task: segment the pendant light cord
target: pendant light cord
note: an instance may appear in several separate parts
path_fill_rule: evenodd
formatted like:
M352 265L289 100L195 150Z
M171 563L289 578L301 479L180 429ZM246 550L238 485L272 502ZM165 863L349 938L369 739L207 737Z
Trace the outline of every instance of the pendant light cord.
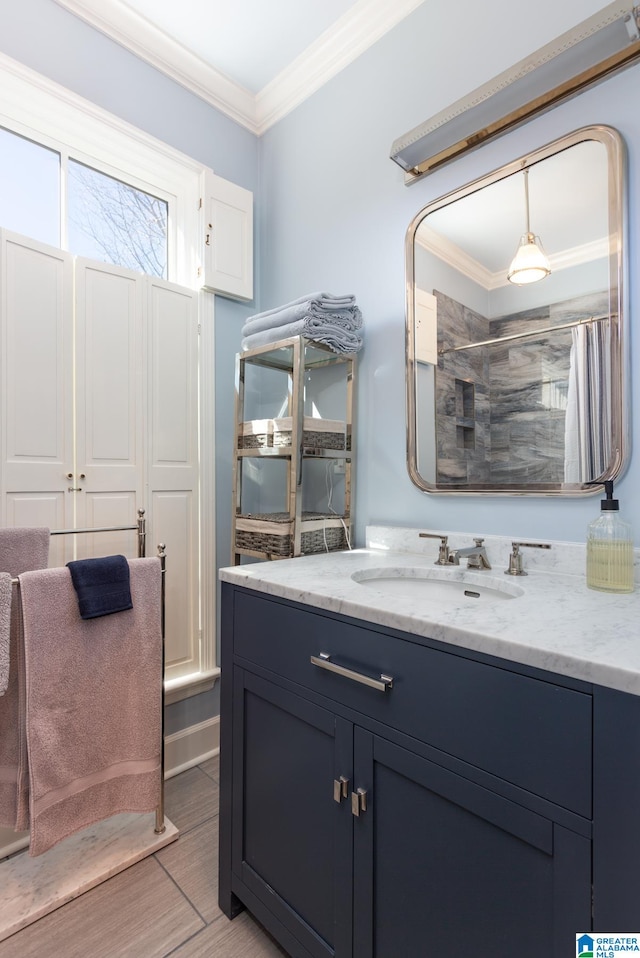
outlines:
M528 185L528 181L529 169L525 168L523 172L525 179L525 197L526 219L526 235L531 236L530 223L529 191Z

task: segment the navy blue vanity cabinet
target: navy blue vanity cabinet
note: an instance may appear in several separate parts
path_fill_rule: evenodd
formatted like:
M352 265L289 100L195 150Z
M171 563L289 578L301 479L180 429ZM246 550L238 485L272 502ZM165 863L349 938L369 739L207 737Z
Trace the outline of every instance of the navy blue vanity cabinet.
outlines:
M333 782L337 779L342 798L342 781L350 781L352 757L352 725L326 710L243 669L235 669L233 710L234 744L233 792L242 797L242 813L234 816L231 832L233 876L250 897L243 899L269 929L269 923L258 903L269 910L269 916L300 941L301 955L327 956L351 954L352 819L347 796L338 804L333 801Z
M355 781L365 783L371 796L365 813L354 824L354 955L386 957L419 955L458 958L472 954L539 958L540 954L562 958L570 954L576 929L590 928L590 844L589 839L407 750L358 728L355 741Z
M230 918L246 905L294 958L407 958L421 955L456 958L475 953L563 958L572 951L575 932L591 929L592 687L570 680L553 682L542 672L223 584L221 733L220 906ZM316 663L324 652L338 673Z

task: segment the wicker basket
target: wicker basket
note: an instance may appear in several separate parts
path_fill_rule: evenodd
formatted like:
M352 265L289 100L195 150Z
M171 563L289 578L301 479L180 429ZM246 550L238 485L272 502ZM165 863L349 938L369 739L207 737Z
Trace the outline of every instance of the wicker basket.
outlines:
M345 447L345 435L346 431L344 421L338 421L308 417L304 417L303 426L302 445L306 447L341 450L350 449L350 435L348 439L348 443ZM292 441L292 417L286 417L273 419L273 445L277 447L290 446Z
M264 419L262 420L251 420L240 423L238 427L238 448L265 448L273 445L273 419Z
M248 550L282 558L294 556L294 522L287 513L239 515L236 519L235 548L241 550ZM304 512L302 518L301 541L301 555L342 550L348 547L347 536L342 519L333 515Z

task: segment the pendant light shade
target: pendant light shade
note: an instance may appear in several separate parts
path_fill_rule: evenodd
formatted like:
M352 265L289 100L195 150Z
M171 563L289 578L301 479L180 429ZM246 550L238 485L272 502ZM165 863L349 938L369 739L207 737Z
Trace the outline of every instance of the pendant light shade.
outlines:
M540 238L531 232L530 227L528 178L529 169L523 171L525 186L526 225L526 233L521 236L517 251L512 261L507 274L507 280L515 285L524 285L536 282L544 278L550 274L551 270L549 261L544 251Z
M540 238L531 233L527 233L521 237L519 246L509 269L507 277L510 282L516 285L524 285L538 281L550 274L550 265L542 246Z

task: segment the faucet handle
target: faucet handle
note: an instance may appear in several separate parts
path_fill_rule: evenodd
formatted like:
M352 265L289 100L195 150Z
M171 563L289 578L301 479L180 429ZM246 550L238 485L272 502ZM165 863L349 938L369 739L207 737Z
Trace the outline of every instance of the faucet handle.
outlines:
M512 551L509 557L509 565L504 574L518 576L526 576L528 573L523 570L523 557L519 550L523 547L529 548L550 549L552 545L543 543L514 542L512 544Z
M419 538L429 538L440 539L440 543L438 557L434 564L439 565L447 565L449 562L448 535L424 533L419 533Z
M467 568L470 569L489 570L492 568L487 556L486 551L483 545L484 541L484 537L474 537L474 543L477 553L469 555L467 561Z

